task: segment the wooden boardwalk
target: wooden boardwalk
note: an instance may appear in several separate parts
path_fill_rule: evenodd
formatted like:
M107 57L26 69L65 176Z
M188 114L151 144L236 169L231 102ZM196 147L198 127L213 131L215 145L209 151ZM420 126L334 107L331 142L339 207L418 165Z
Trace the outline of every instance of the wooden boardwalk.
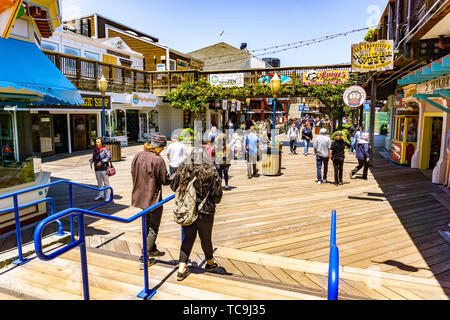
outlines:
M417 170L394 165L377 152L367 181L348 178L348 173L357 163L352 155L347 155L344 170L344 185L337 187L332 184L316 185L315 180L315 156L289 155L285 152L283 156L283 175L279 177L259 177L247 180L244 163L233 164L230 170L232 191L225 191L215 217L213 241L218 262L234 277L255 281L263 288L262 282L271 281L298 291L302 288L323 293L326 289L331 209L337 210L337 244L339 248L341 269L340 294L353 298L384 299L448 299L450 295L450 246L438 232L449 228L450 212L447 201L450 194L440 186L433 185L429 179ZM140 255L141 231L140 220L126 225L103 220L87 219L90 246L126 255L136 256ZM141 145L123 149L124 161L115 164L118 174L110 180L116 194L115 203L98 211L128 218L140 210L130 207L131 189L130 162L135 153L141 150ZM71 158L44 163L43 167L56 178L66 178L82 183L95 184L95 178L87 161L90 155L78 155ZM167 203L165 208L157 243L166 253L167 262L178 260L178 247L180 239L180 228L172 220L173 203ZM93 195L85 191L78 191L74 203L87 208L92 202ZM51 190L50 193L58 199L57 205L64 207L63 190ZM192 261L200 264L203 258L200 248L195 247ZM164 197L173 194L167 186L163 188ZM333 171L330 165L329 180L333 179ZM161 261L155 268L166 268ZM243 293L241 298L248 299Z

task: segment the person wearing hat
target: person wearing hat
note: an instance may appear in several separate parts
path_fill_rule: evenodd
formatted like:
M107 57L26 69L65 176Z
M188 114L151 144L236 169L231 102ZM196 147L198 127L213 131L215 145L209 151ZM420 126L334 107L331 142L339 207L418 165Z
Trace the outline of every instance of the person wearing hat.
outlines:
M333 162L334 169L335 185L343 185L343 169L345 157L345 147L351 147L351 145L345 141L342 132L336 132L334 140L331 144L330 150L329 157Z
M327 175L328 169L329 155L331 144L331 139L327 134L327 130L324 128L320 129L320 134L316 138L314 144L314 150L316 155L317 177L317 183L319 184L327 182ZM323 181L322 178L321 172L322 170L322 163L323 165Z
M136 154L132 161L131 168L131 173L133 182L132 197L132 206L139 208L143 210L159 202L163 199L162 194L162 185L169 185L171 181L168 173L164 159L160 155L167 143L167 137L156 134L150 134L150 142L144 143L144 150ZM148 257L164 256L164 252L160 252L156 246L156 240L160 224L163 211L163 207L162 206L146 214L147 234L147 253ZM155 260L150 258L149 265L154 264ZM143 256L141 256L141 268L143 268Z
M370 161L370 152L369 133L365 132L361 134L359 141L355 150L356 150L356 158L358 161L358 166L355 167L350 173L350 179L352 179L355 174L362 168L363 168L363 172L362 179L367 180L368 170L369 165Z

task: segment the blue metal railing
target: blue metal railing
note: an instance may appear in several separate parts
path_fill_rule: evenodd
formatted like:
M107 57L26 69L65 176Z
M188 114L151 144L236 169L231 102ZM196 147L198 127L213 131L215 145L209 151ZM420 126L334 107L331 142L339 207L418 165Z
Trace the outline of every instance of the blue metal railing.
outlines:
M12 197L13 199L13 207L1 210L0 214L8 212L14 211L18 254L18 259L13 262L13 264L20 265L25 263L29 260L23 257L22 248L22 237L21 232L19 210L44 202L50 202L50 216L54 215L55 207L55 202L53 198L49 197L32 202L19 206L18 199L19 195L46 188L55 185L64 183L69 185L69 207L73 207L73 185L98 191L103 191L110 190L110 196L108 200L93 207L87 210L92 210L111 202L113 198L113 189L110 187L106 187L101 189L81 184L66 180L59 180L59 181L20 190L0 196L0 200L6 199ZM54 220L58 225L58 231L57 235L61 236L65 234L60 220ZM73 215L70 216L71 236L71 241L74 242L73 223Z
M334 209L332 212L331 226L330 243L329 265L328 280L328 300L338 300L339 271L339 253L338 249L336 245L336 212Z
M89 209L69 208L46 218L39 223L35 230L34 236L35 248L35 252L40 259L47 261L54 259L63 254L77 247L80 247L80 251L82 276L84 299L89 301L89 289L87 263L86 246L85 242L84 217L86 215L98 218L124 223L131 223L142 216L143 258L144 268L144 288L137 296L144 299L150 299L157 291L149 288L148 272L147 237L146 214L156 209L174 198L175 193L165 199L127 219L108 215L96 212ZM47 255L43 251L41 240L44 228L50 223L71 214L77 212L79 239L56 251Z

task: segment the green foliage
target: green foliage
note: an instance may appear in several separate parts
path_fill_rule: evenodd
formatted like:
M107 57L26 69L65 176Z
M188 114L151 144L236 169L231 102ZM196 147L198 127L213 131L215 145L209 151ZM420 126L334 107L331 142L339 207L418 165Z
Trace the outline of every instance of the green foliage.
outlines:
M364 41L369 42L372 40L373 34L374 34L376 29L375 28L373 29L369 29L367 33L364 38Z
M194 130L190 128L186 128L182 130L180 134L179 141L192 141L194 134Z
M350 143L349 131L347 129L343 129L341 130L336 130L331 137L331 140L334 141L334 139L337 133L340 132L342 133L345 141L350 144L351 142Z

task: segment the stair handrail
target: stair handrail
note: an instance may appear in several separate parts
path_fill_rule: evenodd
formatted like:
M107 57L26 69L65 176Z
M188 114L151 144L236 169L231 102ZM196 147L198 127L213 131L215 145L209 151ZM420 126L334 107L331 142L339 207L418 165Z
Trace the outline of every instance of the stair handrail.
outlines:
M175 198L175 194L172 195L129 218L125 218L113 216L93 211L88 209L70 208L59 212L42 220L35 229L34 236L35 251L37 256L42 260L47 261L52 260L77 247L80 247L80 258L82 272L83 292L85 301L90 299L89 290L86 248L84 218L85 215L108 220L124 223L131 223L142 216L143 255L144 273L144 288L137 296L144 299L150 299L157 291L149 288L147 245L146 240L147 236L146 223L146 219L145 215L153 211L169 201ZM74 241L67 245L47 255L43 252L42 243L42 233L46 225L56 220L76 213L78 224L78 240Z
M92 210L113 201L113 190L110 186L102 188L98 188L83 184L82 184L67 180L59 180L54 182L27 188L8 193L0 196L0 200L6 199L12 197L13 199L13 207L1 210L0 214L12 211L14 211L15 220L16 236L18 252L18 258L12 264L21 265L29 261L29 260L23 257L22 246L22 241L19 210L44 202L50 202L50 215L54 215L55 206L55 202L53 198L49 197L24 204L19 207L18 196L21 194L28 193L33 191L47 188L59 184L68 184L69 188L69 207L73 207L73 185L78 186L99 191L103 191L110 190L110 198L99 204L88 209L88 210ZM65 234L63 229L62 224L59 220L55 220L58 224L58 231L57 235L61 236ZM70 218L71 234L71 241L74 242L73 233L73 218L71 214Z
M339 251L336 245L336 210L332 210L331 224L330 239L330 249L329 260L328 283L328 300L338 300L339 272Z

